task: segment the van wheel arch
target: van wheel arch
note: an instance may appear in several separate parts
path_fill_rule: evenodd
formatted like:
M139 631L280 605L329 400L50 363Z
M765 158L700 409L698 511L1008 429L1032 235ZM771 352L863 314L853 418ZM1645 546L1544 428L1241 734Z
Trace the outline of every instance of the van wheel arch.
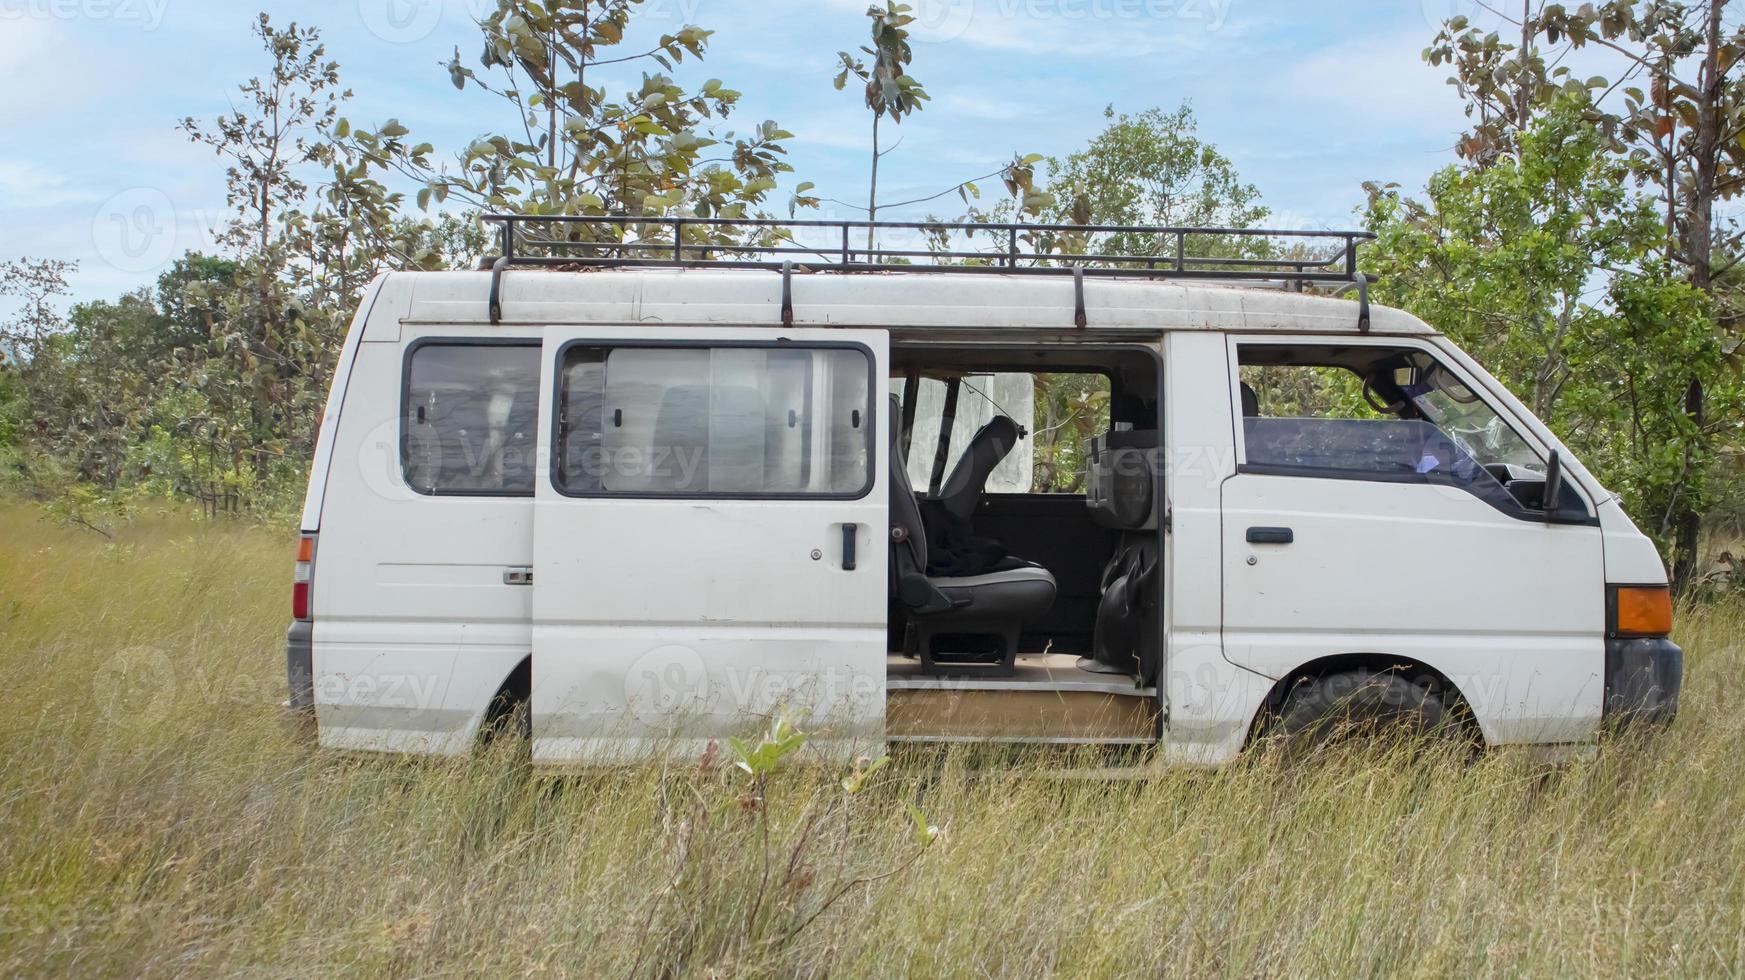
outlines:
M1337 675L1363 671L1398 677L1423 688L1440 701L1447 717L1457 729L1459 736L1470 739L1475 747L1484 747L1485 737L1466 697L1447 675L1427 664L1413 659L1372 653L1354 653L1328 656L1301 665L1281 677L1268 692L1250 725L1247 746L1253 746L1267 736L1274 722L1280 718L1292 693L1304 685Z
M481 745L486 745L498 738L506 736L526 740L531 740L531 655L528 655L510 672L489 701L477 736Z

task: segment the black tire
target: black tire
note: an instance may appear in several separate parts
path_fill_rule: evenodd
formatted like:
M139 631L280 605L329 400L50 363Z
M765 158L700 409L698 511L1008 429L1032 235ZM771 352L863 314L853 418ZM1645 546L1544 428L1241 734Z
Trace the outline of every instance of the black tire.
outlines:
M1269 728L1268 736L1294 754L1303 754L1335 743L1357 738L1376 740L1401 739L1443 734L1465 738L1465 725L1431 683L1416 680L1398 672L1358 669L1298 680L1287 693Z

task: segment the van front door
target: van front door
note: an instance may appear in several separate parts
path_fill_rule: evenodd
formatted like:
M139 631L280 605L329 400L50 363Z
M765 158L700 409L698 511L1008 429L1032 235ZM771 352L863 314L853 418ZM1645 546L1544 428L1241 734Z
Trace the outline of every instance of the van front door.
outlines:
M1235 428L1240 452L1237 474L1223 484L1224 643L1227 659L1275 679L1322 658L1359 656L1427 665L1454 682L1492 743L1585 741L1599 722L1603 691L1605 588L1601 534L1591 499L1566 483L1564 521L1549 523L1539 501L1549 450L1493 406L1480 380L1454 368L1434 347L1414 341L1346 339L1325 346L1258 340L1232 340L1232 407L1240 406Z
M532 711L535 762L607 761L656 753L702 752L710 739L746 733L778 713L813 735L813 744L841 752L876 751L883 738L887 574L888 480L879 450L888 412L879 392L888 367L888 337L883 331L646 327L615 330L571 328L549 345L543 387L550 417L540 439L551 472L540 477L536 494Z

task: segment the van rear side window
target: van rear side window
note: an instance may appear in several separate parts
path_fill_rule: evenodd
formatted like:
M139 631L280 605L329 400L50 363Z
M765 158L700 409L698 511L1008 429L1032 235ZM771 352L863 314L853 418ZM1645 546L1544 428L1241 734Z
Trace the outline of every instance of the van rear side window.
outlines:
M408 354L402 421L402 460L404 477L412 490L428 495L532 496L534 487L541 349L537 342L519 344L436 341L415 345Z
M795 496L860 497L870 489L872 448L871 358L859 347L571 347L565 350L561 365L554 481L568 495L722 496L728 497Z

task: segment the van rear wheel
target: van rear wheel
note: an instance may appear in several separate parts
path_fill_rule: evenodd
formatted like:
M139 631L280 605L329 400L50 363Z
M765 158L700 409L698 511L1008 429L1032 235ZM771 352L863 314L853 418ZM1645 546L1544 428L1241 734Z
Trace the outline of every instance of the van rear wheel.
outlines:
M1305 754L1329 745L1359 739L1378 741L1448 734L1466 741L1468 727L1431 683L1411 678L1397 671L1358 669L1302 679L1293 685L1273 719L1267 736L1293 755Z

